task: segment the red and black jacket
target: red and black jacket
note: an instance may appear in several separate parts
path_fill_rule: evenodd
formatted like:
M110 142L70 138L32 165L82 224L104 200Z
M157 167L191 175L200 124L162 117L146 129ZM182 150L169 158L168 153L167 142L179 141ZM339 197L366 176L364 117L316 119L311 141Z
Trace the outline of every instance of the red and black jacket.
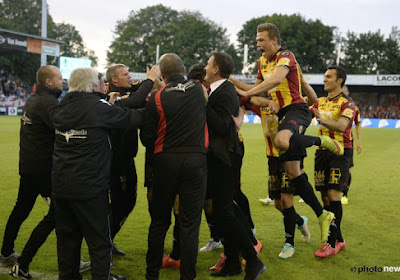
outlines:
M144 122L140 135L143 145L152 150L157 154L163 152L169 152L206 153L208 145L208 134L206 120L206 103L201 84L192 80L187 81L183 76L179 75L170 78L167 85L152 95L146 105L146 110L144 116Z

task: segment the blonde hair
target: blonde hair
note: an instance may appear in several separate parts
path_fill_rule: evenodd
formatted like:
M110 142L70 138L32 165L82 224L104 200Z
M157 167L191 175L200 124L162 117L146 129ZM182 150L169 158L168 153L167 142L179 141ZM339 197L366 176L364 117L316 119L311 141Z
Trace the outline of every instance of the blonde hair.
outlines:
M77 68L73 70L70 76L70 78L68 82L69 86L69 92L92 92L93 90L93 86L99 86L99 84L98 71L97 71L93 68L85 67L87 68Z
M127 67L123 64L118 64L114 65L108 68L106 72L106 77L107 81L111 83L112 79L112 77L116 77L117 75L117 70L120 68L124 68L124 67L126 68Z

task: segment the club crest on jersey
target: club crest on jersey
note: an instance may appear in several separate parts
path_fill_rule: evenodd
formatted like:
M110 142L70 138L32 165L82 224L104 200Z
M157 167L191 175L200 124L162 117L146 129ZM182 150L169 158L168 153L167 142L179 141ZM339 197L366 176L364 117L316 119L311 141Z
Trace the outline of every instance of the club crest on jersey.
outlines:
M291 54L287 51L285 51L281 53L281 56L288 56Z

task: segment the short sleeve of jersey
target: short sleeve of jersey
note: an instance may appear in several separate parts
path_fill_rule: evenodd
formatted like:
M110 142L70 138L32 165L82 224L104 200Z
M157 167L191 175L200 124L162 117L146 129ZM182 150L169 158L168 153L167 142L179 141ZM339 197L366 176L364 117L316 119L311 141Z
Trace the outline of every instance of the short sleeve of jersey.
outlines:
M343 117L348 119L351 121L353 120L356 114L356 107L354 103L355 102L350 101L343 104L341 109L341 113L340 117Z
M277 63L277 67L279 66L283 66L288 67L286 68L290 70L295 64L295 61L294 56L290 53L292 52L286 51L282 51L279 55Z

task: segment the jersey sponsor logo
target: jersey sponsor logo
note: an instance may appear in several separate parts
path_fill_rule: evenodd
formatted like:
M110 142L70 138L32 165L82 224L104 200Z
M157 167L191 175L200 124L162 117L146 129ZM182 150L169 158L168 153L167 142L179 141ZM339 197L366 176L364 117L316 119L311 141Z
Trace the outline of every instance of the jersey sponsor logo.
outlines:
M23 125L29 124L30 125L32 124L32 120L26 115L26 112L24 112L23 116L22 114L21 120L23 123Z
M69 141L69 139L86 139L87 131L83 129L81 130L77 130L71 129L67 131L64 131L64 132L57 129L55 129L55 133L56 135L60 135L65 137L67 144Z
M274 117L266 117L265 120L265 134L268 136L272 136L277 134L278 130L278 117L276 116Z

